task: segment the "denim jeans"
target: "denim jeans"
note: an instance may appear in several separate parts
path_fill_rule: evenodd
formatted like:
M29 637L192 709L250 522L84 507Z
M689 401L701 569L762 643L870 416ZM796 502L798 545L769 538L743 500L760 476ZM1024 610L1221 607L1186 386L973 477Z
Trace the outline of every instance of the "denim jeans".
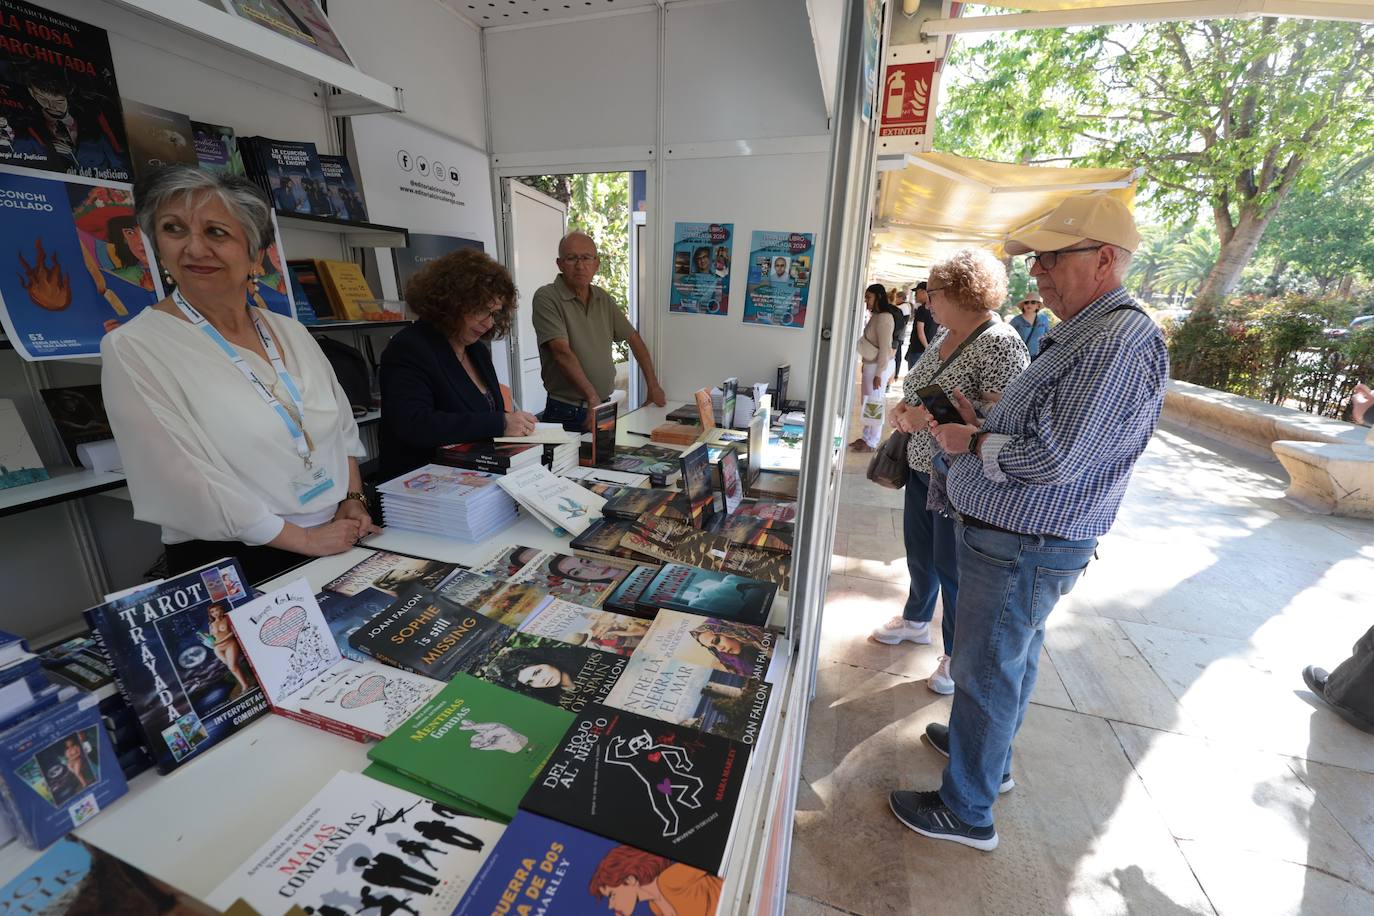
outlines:
M548 398L544 412L539 417L541 422L554 423L561 423L566 430L574 432L585 432L587 417L587 408Z
M912 470L907 479L903 522L905 550L910 579L909 592L902 616L909 621L927 622L933 619L938 592L942 597L942 635L945 655L953 655L959 575L954 523L949 517L926 509L929 475Z
M1010 770L1012 741L1023 722L1036 678L1046 619L1061 597L1070 591L1092 558L1097 539L1069 540L1037 535L1018 535L959 525L956 529L961 584L956 635L958 649L950 669L956 686L950 721L950 756L939 795L955 815L973 827L992 824L991 809L1004 773Z

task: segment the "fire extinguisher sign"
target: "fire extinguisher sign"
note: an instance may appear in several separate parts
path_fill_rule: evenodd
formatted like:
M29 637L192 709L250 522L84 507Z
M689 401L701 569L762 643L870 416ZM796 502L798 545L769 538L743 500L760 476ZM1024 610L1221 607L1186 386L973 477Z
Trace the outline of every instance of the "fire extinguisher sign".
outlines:
M883 85L879 101L880 118L878 138L908 137L915 138L929 133L935 98L934 86L937 64L934 60L906 63L889 63L885 68Z

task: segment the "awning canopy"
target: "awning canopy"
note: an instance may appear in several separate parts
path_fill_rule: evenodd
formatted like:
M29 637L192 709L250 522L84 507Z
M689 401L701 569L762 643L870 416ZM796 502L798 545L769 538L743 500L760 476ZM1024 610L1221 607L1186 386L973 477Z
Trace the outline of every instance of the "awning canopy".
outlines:
M987 247L1001 258L1003 240L1046 217L1065 197L1107 193L1132 206L1136 181L1142 170L1042 167L968 159L945 153L908 153L903 169L883 172L874 217L869 274L874 280L912 282L924 278L930 264L963 247Z

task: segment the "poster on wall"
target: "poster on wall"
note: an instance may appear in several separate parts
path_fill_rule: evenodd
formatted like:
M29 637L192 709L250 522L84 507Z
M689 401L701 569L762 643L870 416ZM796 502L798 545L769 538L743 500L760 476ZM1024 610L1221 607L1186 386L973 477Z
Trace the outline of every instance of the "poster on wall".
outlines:
M29 360L54 359L97 355L102 336L163 297L162 286L148 254L151 248L136 224L132 193L126 186L80 178L29 173L0 166L0 314L6 334L19 353Z
M409 245L404 248L393 249L396 269L398 289L403 293L409 280L425 266L431 262L447 254L464 249L484 250L483 244L476 240L426 233L410 232L409 237Z
M814 234L808 233L761 231L755 230L751 237L747 289L743 321L747 323L797 329L804 328L809 296L810 281L814 258Z
M132 180L121 105L106 31L81 22L16 0L0 0L0 83L0 164L123 182Z
M670 312L724 316L728 314L733 230L733 223L689 223L679 222L675 224L669 308Z

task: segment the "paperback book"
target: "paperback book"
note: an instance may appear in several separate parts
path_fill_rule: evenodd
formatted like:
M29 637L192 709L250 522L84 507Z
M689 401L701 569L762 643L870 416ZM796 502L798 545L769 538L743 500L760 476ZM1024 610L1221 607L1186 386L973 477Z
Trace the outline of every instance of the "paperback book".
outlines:
M324 53L351 66L352 62L327 20L313 0L222 0L230 11L306 46Z
M0 890L0 912L41 916L85 916L111 912L111 901L118 901L123 913L154 914L161 916L219 916L220 910L210 906L82 839L70 835L60 840Z
M582 534L593 520L600 517L605 500L565 478L555 476L541 465L533 465L509 472L498 480L500 487L528 511L557 534Z
M663 489L639 488L626 488L606 502L602 512L605 517L634 521L646 516L663 517L679 521L689 521L691 517L691 507L683 494Z
M636 523L622 539L622 546L660 562L672 562L713 569L730 545L725 538L685 523L664 518L648 517Z
M797 515L796 505L794 501L760 499L746 499L735 512L739 515L767 519L777 522L794 523Z
M736 544L790 555L793 543L793 525L753 516L731 515L722 515L714 518L707 529Z
M614 456L617 430L619 403L611 399L592 408L592 431L582 437L580 453L580 465L594 467L604 464Z
M199 165L191 120L188 115L125 98L122 105L133 170L136 177L142 177L160 168L171 165L185 165L193 167Z
M720 872L750 752L745 744L603 706L591 706L578 715L519 806L525 810L715 874Z
M770 684L717 669L670 658L648 656L632 659L606 701L606 705L660 721L690 728L753 745L758 738L771 690Z
M719 561L718 572L733 573L773 583L784 593L790 590L791 555L773 551L740 546L735 546L727 550L725 556Z
M767 629L734 621L665 609L658 612L635 653L635 660L676 660L754 680L767 680L777 636Z
M412 585L402 591L393 604L349 638L351 646L380 662L442 682L450 680L458 672L467 670L489 655L512 631L477 612L454 603L419 585Z
M604 599L628 574L629 569L624 565L559 553L538 552L516 573L510 577L512 582L531 584L553 595L587 606L598 607Z
M572 712L578 712L589 703L604 701L627 664L627 658L612 653L569 644L551 638L515 632L472 669L471 673L483 680L511 691Z
M344 660L306 579L301 578L230 611L234 631L274 711L291 718L360 741L377 740L392 732L443 685L439 682L370 661L354 662Z
M650 628L648 622L642 619L601 609L592 608L552 597L518 626L520 632L624 656L632 655Z
M334 216L316 146L311 142L282 140L259 136L240 138L239 145L247 174L267 192L277 212L297 215Z
M706 872L526 811L519 812L504 831L456 911L454 916L484 916L528 907L529 912L569 916L600 916L608 911L627 916L659 916L669 905L677 916L713 916L717 910L724 881ZM508 910L512 898L520 903Z
M310 913L404 912L417 916L449 916L503 832L500 824L467 815L357 773L339 772L207 898L211 905L224 909L240 899L264 914L279 914L290 904Z
M500 822L507 820L485 808L437 789L381 764L373 762L362 770L364 776L422 797L459 813Z
M570 545L576 554L596 559L608 559L640 563L651 559L624 546L622 542L625 536L634 530L635 522L612 518L602 518L593 523L584 533L571 541Z
M739 457L736 449L731 446L725 446L717 463L719 482L724 514L729 516L736 512L744 499L744 490L739 467Z
M516 629L529 617L552 600L548 593L531 585L510 582L470 571L459 571L443 583L437 593L453 602L483 615L507 627Z
M456 564L382 551L377 551L325 586L316 598L337 646L344 657L353 661L364 661L369 657L353 647L348 640L355 632L383 612L392 604L400 590L413 583L429 588L435 588L458 568Z
M635 567L604 601L602 606L607 610L623 614L651 619L656 615L656 610L646 611L638 604L644 592L657 575L660 567L656 565L640 565Z
M621 488L628 487L647 487L651 484L647 475L614 470L610 468L595 468L578 466L563 472L562 476L575 480L591 489L593 484L605 484Z
M708 447L702 444L682 454L680 459L681 487L691 523L700 528L713 511L713 496L711 468Z
M122 594L86 612L86 618L115 671L118 688L137 718L160 773L167 773L208 750L270 709L266 697L258 684L236 638L228 616L231 609L250 599L238 562L228 558L160 582L147 588Z
M335 218L361 222L367 222L367 214L363 199L349 163L345 156L320 154L319 158Z
M42 389L41 395L71 461L74 466L79 465L78 446L91 442L113 439L114 437L103 402L100 384Z
M245 170L234 130L227 126L217 125L205 122L191 121L195 153L199 166L203 169L223 175L245 176Z
M575 720L572 713L460 673L395 733L371 748L367 755L374 761L445 792L477 804L508 821Z
M646 444L633 447L618 447L608 465L609 469L647 476L652 480L655 477L666 478L676 473L679 469L680 450Z
M8 399L0 399L0 490L48 479L50 474L43 465L33 442L13 401Z
M731 573L708 570L677 564L668 564L662 568L640 598L641 607L675 610L760 626L766 624L778 588L776 584Z
M446 466L489 472L495 474L504 474L512 469L540 463L543 456L543 445L507 443L475 442L442 446L435 455L436 463Z

